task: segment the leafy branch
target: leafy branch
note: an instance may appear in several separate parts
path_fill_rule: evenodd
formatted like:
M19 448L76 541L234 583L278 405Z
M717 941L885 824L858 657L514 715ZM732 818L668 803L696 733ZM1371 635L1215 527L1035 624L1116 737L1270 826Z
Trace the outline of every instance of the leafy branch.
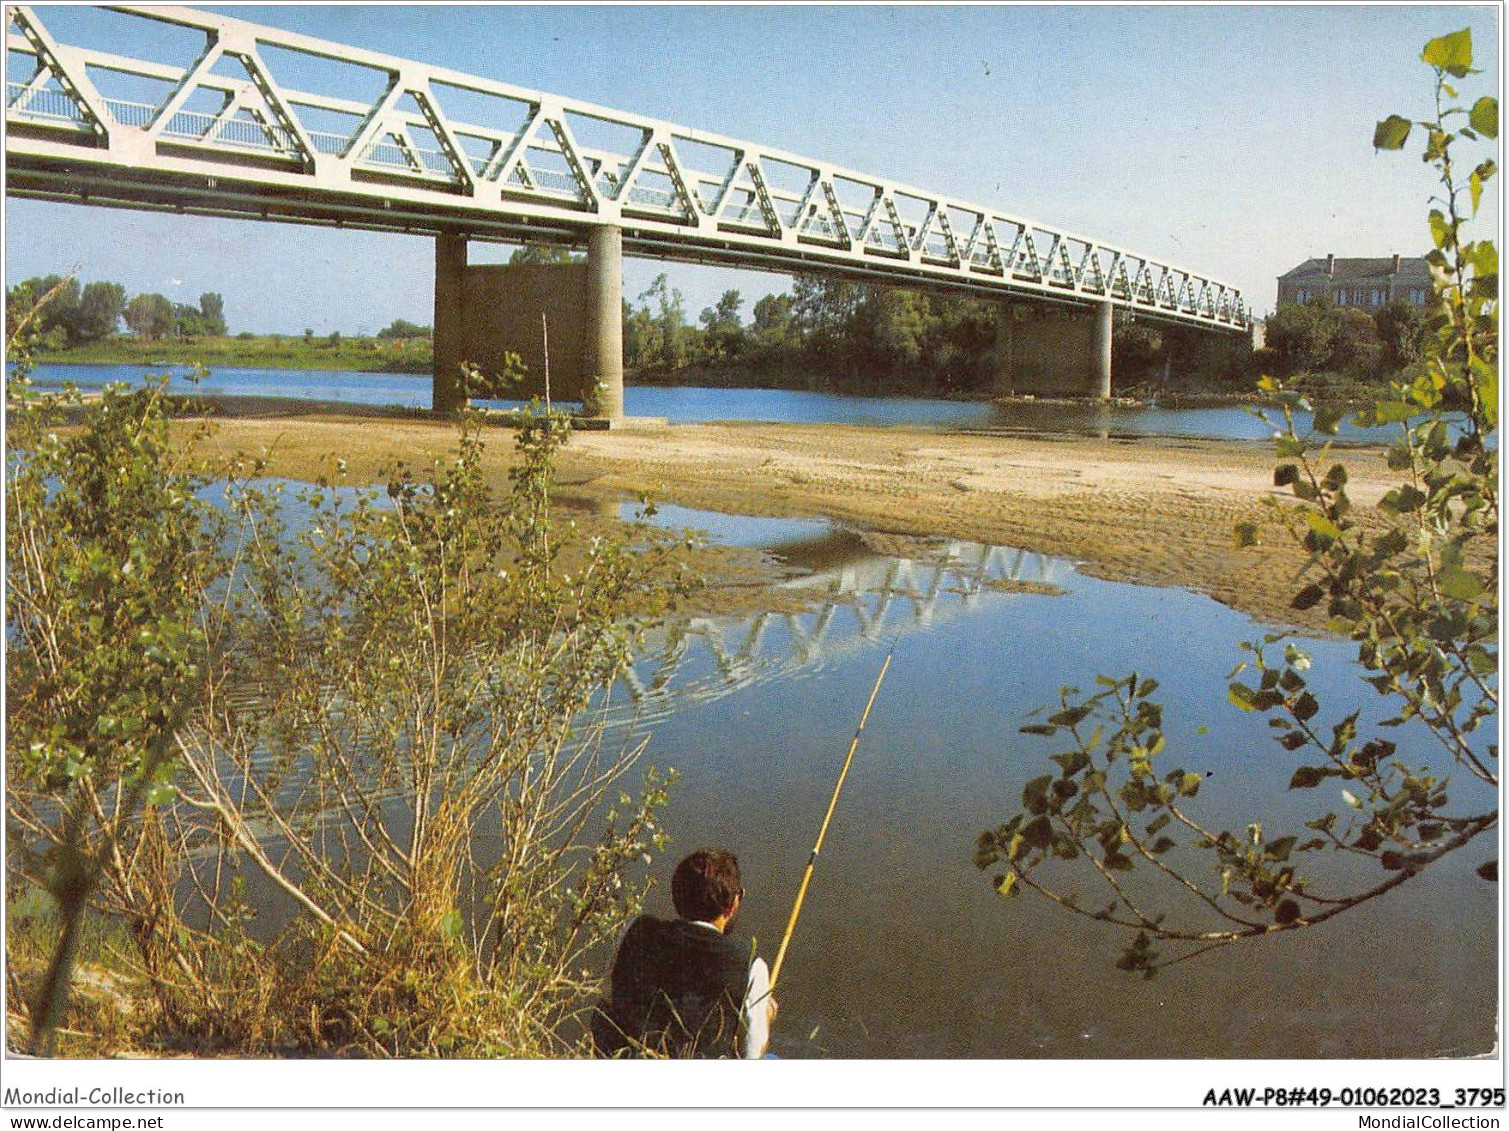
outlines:
M1301 436L1295 414L1313 407L1272 377L1259 384L1282 408L1274 483L1295 501L1267 500L1309 559L1293 609L1325 608L1329 632L1353 641L1364 680L1392 710L1371 737L1359 735L1360 709L1328 723L1310 681L1311 656L1282 633L1242 646L1250 655L1229 676L1228 699L1235 708L1264 715L1279 747L1309 756L1287 783L1293 791L1338 782L1344 806L1305 823L1306 832L1272 836L1254 819L1241 832L1205 828L1193 808L1203 777L1180 767L1163 772L1167 746L1153 680L1098 678L1094 695L1064 688L1057 713L1021 729L1028 734L1071 741L1052 757L1061 771L1029 780L1022 794L1023 811L978 838L975 862L981 868L1005 865L993 882L1004 896L1030 889L1066 909L1134 932L1118 965L1144 974L1245 939L1318 925L1392 890L1497 826L1498 809L1454 806L1445 771L1406 763L1385 731L1407 725L1428 736L1447 763L1496 788L1498 749L1490 734L1498 711L1497 280L1497 250L1491 241L1466 239L1464 230L1498 168L1490 158L1460 177L1453 147L1497 136L1497 100L1487 95L1464 108L1451 81L1473 74L1470 31L1464 30L1427 43L1422 57L1435 73L1435 116L1416 124L1395 114L1378 123L1373 140L1379 149L1401 149L1417 124L1426 133L1424 160L1439 170L1441 190L1429 212L1433 293L1425 364L1355 418L1360 426L1394 429L1386 466L1405 478L1370 511L1353 507L1346 468L1333 454L1341 410L1314 409L1312 432ZM1346 890L1333 892L1298 871L1299 854L1335 854L1369 862L1375 871ZM1078 858L1087 859L1105 904L1084 902L1065 885ZM1155 901L1160 890L1180 899L1184 918L1174 921ZM1236 533L1239 546L1257 542L1257 526L1245 523ZM1496 881L1497 861L1488 861L1478 875ZM1153 943L1175 944L1167 956Z

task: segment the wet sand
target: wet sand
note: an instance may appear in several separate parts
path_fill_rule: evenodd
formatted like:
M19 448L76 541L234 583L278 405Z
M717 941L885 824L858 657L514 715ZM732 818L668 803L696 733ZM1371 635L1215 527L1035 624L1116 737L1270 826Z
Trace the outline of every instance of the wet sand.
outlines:
M1272 488L1273 453L1267 445L1225 441L1001 436L901 427L729 423L638 427L573 434L559 464L563 495L605 512L617 501L648 496L659 502L747 515L830 518L870 530L877 549L886 549L887 538L948 537L1014 547L1075 559L1091 574L1111 580L1190 587L1273 623L1302 621L1288 606L1306 558L1263 498L1288 498ZM454 427L421 417L232 403L211 444L223 452L271 450L270 473L302 478L317 474L338 454L355 482L370 481L396 459L420 467L454 447ZM1391 485L1381 449L1351 448L1337 454L1348 467L1353 502L1367 508ZM488 471L502 483L513 458L512 432L500 428L488 439ZM1258 523L1263 544L1238 550L1232 531L1241 520ZM736 571L745 586L751 582L746 561Z

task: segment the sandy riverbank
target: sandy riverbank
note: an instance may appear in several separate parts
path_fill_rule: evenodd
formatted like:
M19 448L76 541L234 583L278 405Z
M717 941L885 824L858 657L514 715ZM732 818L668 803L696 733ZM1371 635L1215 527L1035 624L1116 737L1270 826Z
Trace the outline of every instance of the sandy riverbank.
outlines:
M576 433L562 456L560 474L564 491L579 501L601 503L644 496L692 507L753 515L831 517L875 532L882 548L888 536L945 536L1033 550L1083 561L1087 572L1110 579L1197 588L1236 608L1280 623L1295 619L1288 607L1304 557L1261 500L1272 494L1273 453L1267 446L1215 440L1040 438L952 433L926 429L730 423ZM359 482L397 458L421 466L453 445L453 428L427 419L233 404L213 443L222 450L272 451L271 472L299 477L314 475L329 455L340 455ZM1350 449L1342 451L1357 504L1371 504L1390 485L1380 450ZM486 456L501 482L512 459L512 436L500 429ZM1238 551L1232 533L1239 520L1259 522L1265 544Z

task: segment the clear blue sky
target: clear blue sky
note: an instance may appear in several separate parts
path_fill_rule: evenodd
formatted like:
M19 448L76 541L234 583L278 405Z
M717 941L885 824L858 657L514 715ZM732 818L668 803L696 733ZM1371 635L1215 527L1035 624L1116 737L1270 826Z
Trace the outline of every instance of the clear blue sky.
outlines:
M1273 306L1276 276L1311 255L1421 254L1429 245L1423 216L1434 178L1416 156L1372 153L1372 123L1392 112L1421 117L1430 109L1430 72L1417 58L1426 39L1470 25L1481 73L1460 84L1471 95L1498 91L1500 32L1496 5L1243 7L635 7L254 6L217 9L242 18L777 146L1102 238L1235 283L1260 313ZM79 267L82 280L108 279L189 302L208 289L222 292L233 331L375 330L396 317L431 321L432 241L422 238L151 214L6 200L5 263L8 280ZM630 261L624 291L634 297L662 269L685 294L691 318L728 286L743 291L746 317L757 296L789 286L782 276ZM506 255L474 245L474 263ZM83 19L41 6L42 19ZM1496 194L1485 227L1496 224Z

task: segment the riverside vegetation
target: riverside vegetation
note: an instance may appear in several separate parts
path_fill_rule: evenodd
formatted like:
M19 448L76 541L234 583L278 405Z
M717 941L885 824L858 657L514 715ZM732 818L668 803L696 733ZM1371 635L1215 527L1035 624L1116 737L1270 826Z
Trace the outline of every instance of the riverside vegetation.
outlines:
M645 627L691 588L669 549L629 528L622 537L583 539L551 509L552 462L570 427L560 415L536 414L522 423L508 497L492 499L479 471L483 435L475 419L463 417L454 454L423 469L391 467L383 491L342 488L339 460L317 484L296 491L261 477L260 457L212 466L201 445L212 426L169 440L175 406L159 382L134 392L114 387L92 404L28 389L24 346L36 320L21 319L12 342L11 457L7 468L8 956L9 1041L37 1053L102 1054L124 1046L244 1054L329 1052L373 1056L537 1056L571 1054L597 986L585 957L636 911L643 890L631 871L665 842L657 817L670 777L640 767L641 745L604 737L604 701Z
M1497 804L1453 802L1449 773L1461 772L1496 790L1498 746L1487 736L1497 715L1498 648L1497 251L1492 241L1468 239L1464 230L1498 168L1486 157L1463 176L1458 152L1469 143L1498 136L1498 107L1492 95L1461 106L1454 85L1474 73L1469 30L1429 41L1421 58L1435 73L1435 115L1416 123L1395 114L1377 124L1374 147L1397 151L1417 126L1425 134L1424 159L1438 170L1440 190L1429 216L1434 303L1419 373L1358 414L1359 424L1394 430L1386 461L1404 480L1365 518L1351 507L1345 468L1331 462L1329 442L1341 413L1317 411L1314 436L1296 435L1292 411L1307 402L1275 378L1262 385L1284 405L1274 481L1297 501L1272 503L1309 556L1306 582L1292 599L1295 611L1324 607L1330 631L1355 641L1364 685L1385 700L1388 714L1374 734L1361 734L1359 710L1327 711L1309 687L1310 657L1299 642L1277 633L1249 645L1228 686L1234 708L1266 714L1294 790L1331 789L1341 802L1297 831L1272 830L1255 818L1241 830L1207 828L1197 806L1204 775L1186 770L1166 740L1155 680L1097 676L1093 695L1065 687L1057 710L1022 731L1063 742L1052 758L1059 770L1028 781L1017 814L979 837L975 859L1004 897L1030 890L1068 911L1123 928L1128 941L1117 965L1146 975L1214 948L1325 923L1407 883L1498 826ZM1415 766L1399 756L1387 729L1407 724L1428 735L1436 764ZM1355 870L1315 881L1299 871L1303 855L1343 857ZM1483 881L1498 882L1496 859L1477 868ZM1242 525L1236 539L1252 543L1256 528ZM1088 878L1098 894L1086 897L1075 885Z
M329 335L305 337L243 334L221 337L173 337L151 340L116 337L88 344L39 352L38 358L50 363L158 366L170 365L280 369L354 371L408 374L427 380L433 369L432 343L427 335L399 338L344 336L337 331Z
M398 318L374 335L344 336L338 331L318 336L309 328L300 336L228 333L223 296L212 291L202 295L197 306L174 302L159 293L141 293L127 300L125 288L116 282L94 281L81 286L75 278L54 275L26 279L6 289L6 335L10 339L25 322L29 350L38 358L52 362L86 364L145 364L228 365L277 368L350 370L431 374L433 356L430 329ZM131 336L119 334L123 321Z

